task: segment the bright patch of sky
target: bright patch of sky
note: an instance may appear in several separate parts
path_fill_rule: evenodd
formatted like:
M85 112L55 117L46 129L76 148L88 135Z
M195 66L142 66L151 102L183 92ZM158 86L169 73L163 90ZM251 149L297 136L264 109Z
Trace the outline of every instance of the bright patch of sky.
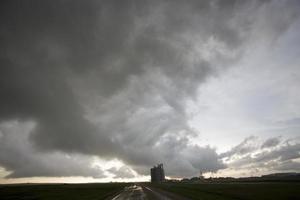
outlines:
M200 88L197 102L188 104L187 109L191 116L189 124L200 133L197 143L214 145L219 153L227 150L250 135L255 135L264 139L271 136L280 135L287 138L291 138L299 136L298 132L300 115L300 93L299 89L300 81L300 68L299 63L300 47L296 45L290 45L296 41L299 36L300 28L300 24L298 20L284 35L275 42L266 48L265 43L257 43L252 46L240 62L226 72L211 78Z

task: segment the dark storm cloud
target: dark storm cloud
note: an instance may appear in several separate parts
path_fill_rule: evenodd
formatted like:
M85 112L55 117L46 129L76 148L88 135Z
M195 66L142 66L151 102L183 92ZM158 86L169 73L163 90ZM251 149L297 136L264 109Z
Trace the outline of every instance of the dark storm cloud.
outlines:
M170 167L170 173L192 175L200 171L215 171L225 167L213 148L191 145L190 141L196 133L188 126L185 109L186 101L195 98L199 85L212 75L219 73L240 58L246 47L257 35L266 41L273 41L290 25L297 16L297 9L293 8L293 2L287 4L276 2L257 2L245 3L233 1L189 1L184 3L179 1L64 1L2 1L0 11L0 96L0 120L8 122L12 120L31 121L37 124L26 139L40 155L32 154L30 160L34 159L37 167L43 169L49 164L42 164L42 155L49 157L53 152L78 153L109 158L117 157L141 173L148 174L148 167L158 162L174 163ZM0 156L0 164L14 172L12 176L72 175L77 174L88 175L82 170L73 169L69 171L31 171L15 161L18 157L28 156L27 151L17 150L18 143L10 142L11 148L4 149L6 157ZM284 17L272 16L270 8L286 10ZM1 142L6 146L9 142L2 138ZM263 17L262 23L257 21ZM88 172L94 176L95 172Z
M9 170L14 170L6 177L10 178L19 177L31 177L42 176L47 177L56 176L83 176L104 177L102 170L91 166L93 160L87 156L81 155L80 154L74 155L59 152L43 153L36 151L36 150L28 139L31 130L35 125L31 122L21 122L15 121L8 123L2 123L0 127L1 130L0 135L0 154L1 166Z

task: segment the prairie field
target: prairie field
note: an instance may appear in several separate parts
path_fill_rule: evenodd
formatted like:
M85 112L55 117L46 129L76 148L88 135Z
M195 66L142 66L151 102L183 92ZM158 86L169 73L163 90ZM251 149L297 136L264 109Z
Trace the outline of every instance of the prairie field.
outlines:
M129 184L126 183L95 183L91 184L31 184L9 185L4 185L0 186L0 199L3 200L26 200L40 200L38 199L47 200L78 200L101 199L105 199L111 195L121 190Z
M200 200L258 200L296 200L300 199L300 182L281 182L277 183L263 182L254 182L252 183L210 183L200 184L178 183L168 183L156 185L154 186L164 190L165 190L187 197L191 199Z
M300 182L252 182L250 183L173 183L153 184L147 183L141 184L152 188L156 188L161 194L165 194L164 191L178 195L177 197L186 197L187 199L200 200L300 200ZM8 185L0 185L0 200L53 200L51 199L60 200L66 200L70 199L75 200L81 200L110 199L121 191L127 186L132 185L131 183L95 183L91 184L30 184Z

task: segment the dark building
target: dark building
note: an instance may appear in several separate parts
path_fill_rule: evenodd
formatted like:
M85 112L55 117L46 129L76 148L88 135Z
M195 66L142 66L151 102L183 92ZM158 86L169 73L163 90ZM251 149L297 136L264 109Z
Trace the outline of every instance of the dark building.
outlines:
M153 167L152 169L151 167L151 182L161 182L165 181L165 176L163 166L163 164L158 164L158 165Z

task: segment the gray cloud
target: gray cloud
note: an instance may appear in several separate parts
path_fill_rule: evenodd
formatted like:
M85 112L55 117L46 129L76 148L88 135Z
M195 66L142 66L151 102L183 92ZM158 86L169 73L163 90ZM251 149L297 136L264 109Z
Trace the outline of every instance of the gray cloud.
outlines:
M276 138L270 138L265 141L262 145L261 148L267 148L275 146L279 144L280 142L280 138L274 137Z
M299 162L295 162L290 160L285 162L284 162L279 165L276 165L272 168L279 171L295 171L293 170L299 171L300 167L300 163Z
M300 158L300 144L295 140L290 144L289 140L283 141L278 137L275 138L270 138L265 141L260 145L253 145L250 151L245 152L241 154L228 154L227 160L229 160L228 165L229 167L237 169L248 169L250 170L255 169L259 171L266 171L270 170L281 171L295 171L300 172L299 162L295 160ZM233 148L234 149L242 144L242 143ZM228 151L232 153L232 150ZM238 155L240 157L234 157Z
M2 166L9 170L14 170L6 177L10 178L21 177L31 177L42 176L47 177L56 176L91 176L100 178L104 177L103 172L100 168L91 167L92 161L91 157L79 154L69 154L57 151L55 152L45 153L36 151L29 139L30 130L34 127L34 123L30 122L21 122L15 121L13 122L6 122L1 124L0 129L1 129L0 136L0 154L1 166Z
M243 155L253 151L256 147L254 146L256 138L258 137L252 136L245 138L242 142L234 147L230 150L226 152L219 154L220 158L229 157L233 156L234 155Z
M1 42L0 57L0 121L18 120L22 121L31 120L37 124L28 137L32 150L40 153L31 154L26 150L13 154L20 144L1 138L0 142L10 149L2 149L6 156L0 156L0 164L13 172L13 176L88 175L96 176L94 171L75 169L64 171L45 169L49 164L40 155L58 153L94 155L106 158L118 158L142 174L147 174L149 167L158 162L165 162L172 175L192 175L201 171L216 171L225 167L213 148L190 145L190 140L197 134L189 127L185 110L186 101L195 99L199 86L212 76L217 74L239 60L249 43L255 41L257 37L265 41L274 41L286 30L297 16L296 3L263 2L243 3L236 1L190 1L186 3L179 1L131 1L127 2L111 1L43 1L3 1L0 10L0 38ZM20 156L29 156L37 166L45 171L31 171L15 160ZM272 9L284 9L286 14L274 17ZM242 153L248 149L236 148Z
M115 176L115 177L122 178L134 178L135 176L131 169L125 166L123 166L118 169L115 167L113 167L109 169L107 170Z

